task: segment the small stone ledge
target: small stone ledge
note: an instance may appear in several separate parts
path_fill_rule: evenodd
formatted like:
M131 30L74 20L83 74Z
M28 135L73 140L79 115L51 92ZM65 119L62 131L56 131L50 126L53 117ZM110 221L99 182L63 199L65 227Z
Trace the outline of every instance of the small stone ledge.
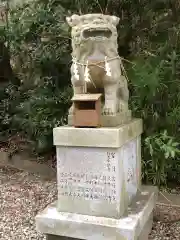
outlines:
M34 159L28 158L27 155L23 154L16 154L11 157L10 158L8 152L2 151L0 151L0 167L10 167L21 170L37 174L45 178L51 179L56 178L56 170L52 168L46 163L39 163Z
M58 127L53 129L53 136L54 144L55 146L72 147L88 147L115 148L119 148L123 146L124 144L140 135L143 131L142 120L140 119L133 119L128 123L115 127L90 128L78 128L67 126Z
M125 124L130 122L132 118L132 114L130 110L129 110L125 113L119 113L116 115L102 115L101 118L101 127L116 127L120 125ZM68 126L73 126L73 115L69 115L68 118Z

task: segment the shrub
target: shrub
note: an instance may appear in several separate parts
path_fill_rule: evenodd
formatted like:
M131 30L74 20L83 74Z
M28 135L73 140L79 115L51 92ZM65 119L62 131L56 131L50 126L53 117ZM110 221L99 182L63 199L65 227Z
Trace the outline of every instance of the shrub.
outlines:
M66 87L65 89L60 91L53 86L49 80L43 84L32 90L28 90L26 93L26 97L16 108L16 112L13 118L13 122L14 128L16 128L23 132L27 139L31 140L31 149L35 152L39 154L46 153L52 151L52 130L54 127L62 125L66 123L66 115L67 111L70 106L71 88Z
M14 109L14 114L10 116L11 120L10 128L18 131L21 135L26 137L32 150L37 153L45 153L52 150L52 128L65 123L67 112L70 102L71 93L69 72L70 54L69 39L67 27L64 21L65 9L53 1L47 2L35 1L10 11L10 19L6 33L10 48L11 54L11 61L13 65L13 69L21 83L18 89L18 94L16 97L17 103ZM9 102L12 99L8 98ZM8 112L6 108L6 113Z

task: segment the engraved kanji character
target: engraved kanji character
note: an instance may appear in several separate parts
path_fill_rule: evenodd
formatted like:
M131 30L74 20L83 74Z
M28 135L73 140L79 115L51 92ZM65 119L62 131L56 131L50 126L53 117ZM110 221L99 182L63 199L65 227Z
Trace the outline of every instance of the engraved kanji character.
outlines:
M111 185L114 189L116 187L115 183L112 183Z
M94 199L98 200L96 199L98 199L98 195L94 195Z
M113 151L111 154L112 158L115 158L115 153Z
M92 194L91 193L90 197L92 200L94 198Z
M115 178L116 177L112 176L112 181L115 182Z
M116 195L116 190L111 191L114 192L112 193Z
M112 168L113 173L114 172L116 172L116 167L114 165Z

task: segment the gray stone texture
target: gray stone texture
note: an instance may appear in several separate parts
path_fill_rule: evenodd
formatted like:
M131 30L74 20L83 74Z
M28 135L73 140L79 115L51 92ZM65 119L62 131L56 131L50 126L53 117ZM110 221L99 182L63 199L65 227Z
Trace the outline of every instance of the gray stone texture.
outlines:
M147 236L150 231L151 227L152 213L157 197L158 192L157 187L143 186L140 193L139 191L130 206L129 206L127 211L122 218L118 219L91 216L78 214L74 213L70 213L58 212L56 206L56 202L47 207L44 211L39 214L36 218L37 229L41 232L46 234L50 234L60 236L64 236L73 237L79 239L89 239L87 240L96 239L106 240L110 239L129 240L142 239Z
M102 115L115 115L118 113L124 113L128 112L128 106L129 94L127 76L125 72L122 60L118 55L117 34L117 26L120 19L114 16L99 14L87 14L85 15L72 15L71 17L67 17L67 22L71 28L72 46L72 57L73 55L71 70L71 81L74 94L93 93L102 93L104 96L104 105L102 109ZM74 105L71 106L70 113L74 114ZM108 30L111 35L106 36Z
M127 112L123 113L118 113L115 115L101 115L101 127L116 127L123 124L130 122L130 121L132 117L131 111L129 109ZM73 126L73 115L69 115L68 118L68 126Z
M132 121L118 127L107 127L91 129L89 128L76 128L68 126L56 128L54 130L54 141L57 151L57 172L58 200L50 205L42 212L36 216L36 222L37 230L47 235L47 240L55 240L69 238L93 240L147 240L152 227L152 215L156 202L158 191L156 187L141 185L141 143L142 123L142 119L133 119Z
M115 127L90 128L77 128L68 126L58 127L53 129L53 133L54 145L58 147L59 146L68 147L66 146L79 147L86 147L101 148L99 147L106 148L119 148L129 141L133 139L142 134L143 130L142 124L142 120L140 119L133 119L133 120L126 124Z

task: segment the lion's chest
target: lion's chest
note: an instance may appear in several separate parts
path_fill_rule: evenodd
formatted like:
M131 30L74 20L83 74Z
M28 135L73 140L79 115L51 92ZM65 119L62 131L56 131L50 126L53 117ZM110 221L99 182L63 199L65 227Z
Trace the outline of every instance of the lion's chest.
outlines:
M90 73L90 75L92 79L96 84L96 85L100 87L101 85L102 87L104 77L105 75L104 64L100 63L102 64L94 65L95 64L89 65Z
M101 87L103 84L103 80L106 73L105 72L105 64L104 59L105 61L105 55L101 53L97 50L87 57L87 58L89 66L88 65L90 72L89 70L92 79L96 85L97 87Z

